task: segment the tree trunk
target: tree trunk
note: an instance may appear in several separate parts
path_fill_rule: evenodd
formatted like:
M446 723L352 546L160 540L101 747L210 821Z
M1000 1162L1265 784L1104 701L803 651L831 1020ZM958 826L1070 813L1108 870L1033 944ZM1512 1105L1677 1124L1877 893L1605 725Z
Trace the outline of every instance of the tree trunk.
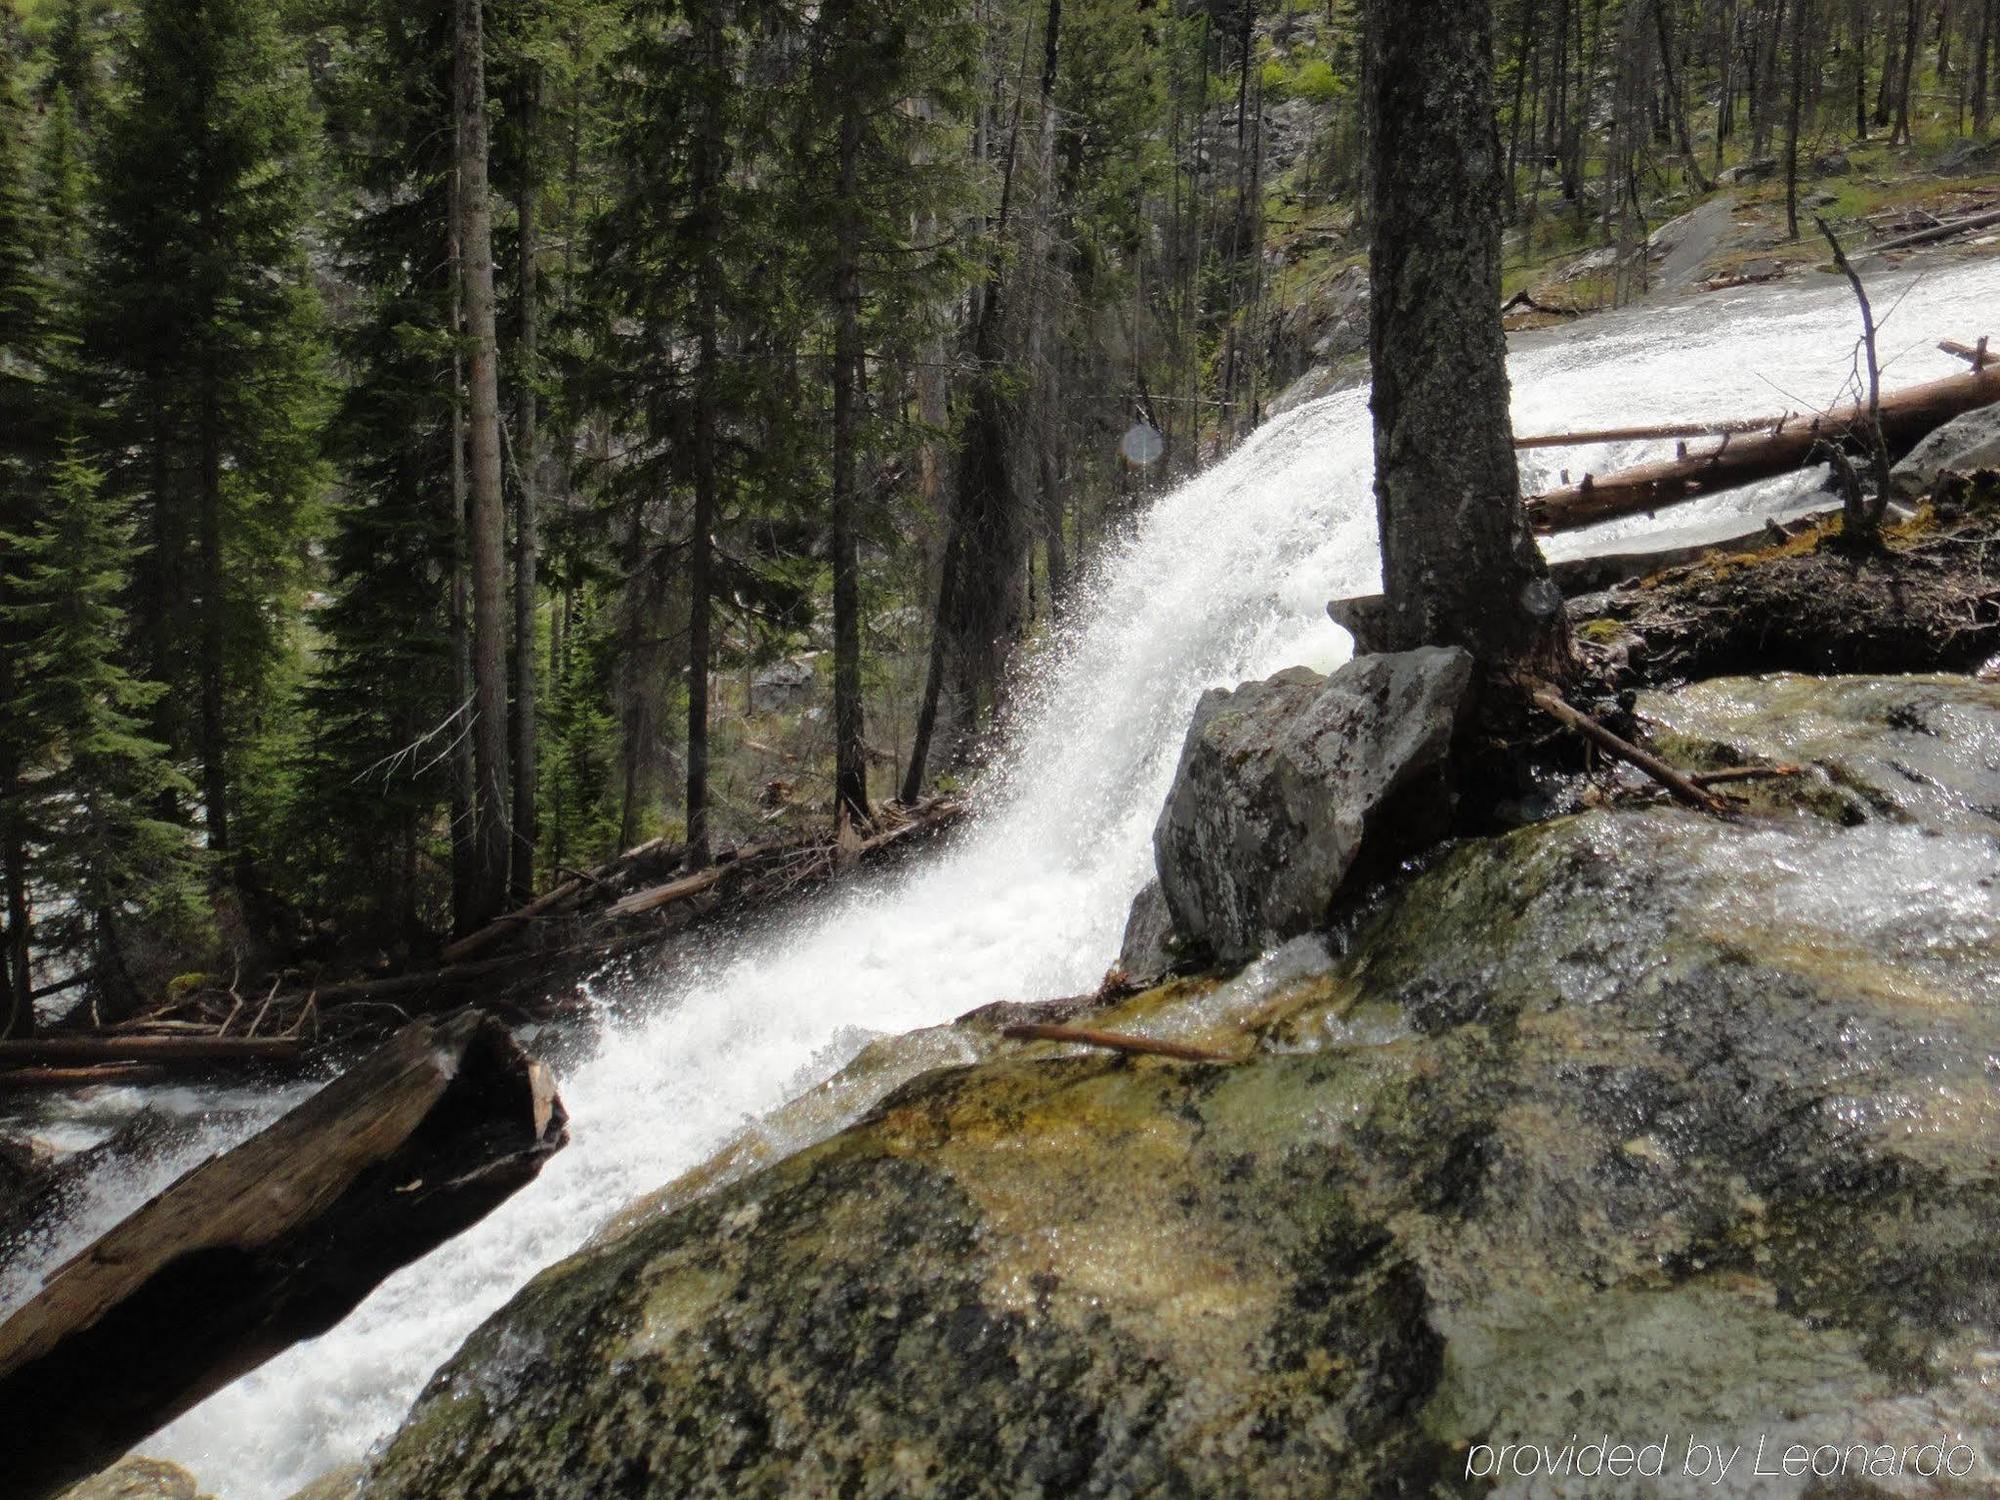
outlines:
M1921 0L1908 0L1907 23L1904 38L1900 80L1897 89L1897 113L1891 144L1909 145L1912 139L1911 114L1915 62L1920 43Z
M514 567L514 665L511 889L516 902L533 897L538 821L537 632L540 488L542 469L538 390L540 325L538 179L535 158L541 106L542 78L539 66L529 64L521 91L521 177L518 210L519 389L518 396L517 504Z
M1460 0L1372 0L1367 23L1371 206L1371 354L1376 442L1376 487L1391 649L1457 644L1471 651L1490 672L1521 666L1558 676L1567 674L1568 642L1561 601L1527 524L1512 441L1505 340L1501 325L1500 149L1493 107L1491 5Z
M31 1038L36 1030L32 977L32 917L27 885L28 856L19 822L7 809L17 790L18 776L10 754L0 758L0 826L0 877L5 887L5 950L0 960L4 965L4 985L7 1002L4 1020L0 1020L0 1038ZM5 674L0 672L0 696L6 691Z
M709 680L712 664L712 559L718 500L717 445L717 386L720 234L719 205L721 143L714 88L723 67L720 21L711 7L696 11L696 45L711 76L704 92L692 176L698 262L694 314L697 358L692 452L694 501L687 577L690 613L686 681L688 700L685 824L689 863L697 867L708 863Z
M505 1027L476 1011L445 1022L411 1024L362 1062L255 1137L193 1169L54 1273L40 1291L0 1327L0 1464L11 1498L38 1500L97 1470L216 1390L297 1342L331 1328L388 1275L474 1224L533 1178L566 1138L566 1116L545 1071L519 1051Z
M1709 184L1701 169L1693 143L1686 104L1673 60L1671 35L1666 12L1667 0L1654 0L1656 27L1665 88L1668 96L1670 113L1675 126L1681 151L1688 164L1697 192L1707 193Z
M1867 78L1868 36L1868 0L1852 0L1850 23L1854 77L1854 111L1856 138L1863 143L1868 139Z
M1989 123L1991 92L1990 60L1995 46L1996 11L2000 11L2000 0L1985 0L1981 12L1972 82L1973 130L1975 135L1984 136Z
M1790 88L1786 144L1786 200L1789 238L1796 242L1800 236L1798 213L1799 148L1805 84L1807 36L1807 0L1799 0L1794 9Z
M203 401L198 530L200 573L200 753L202 764L204 812L208 849L219 854L230 849L227 803L228 779L224 701L226 618L222 507L222 465L219 398L213 390L206 390Z
M864 823L870 815L866 770L861 672L860 607L856 482L857 400L863 355L860 323L858 166L862 142L862 121L857 100L844 100L839 122L833 387L833 442L831 488L831 526L834 631L835 815Z
M491 920L505 905L509 853L506 568L498 389L498 357L491 198L489 186L482 0L457 0L458 169L461 197L461 241L469 386L469 552L471 576L475 870L471 912L476 926Z
M462 228L463 183L458 168L460 128L455 117L448 234L450 275L449 316L451 341L451 440L452 562L449 607L452 697L450 725L450 823L453 931L469 932L483 925L477 908L477 851L474 833L474 770L471 727L472 663L468 547L468 484L466 464L466 410Z

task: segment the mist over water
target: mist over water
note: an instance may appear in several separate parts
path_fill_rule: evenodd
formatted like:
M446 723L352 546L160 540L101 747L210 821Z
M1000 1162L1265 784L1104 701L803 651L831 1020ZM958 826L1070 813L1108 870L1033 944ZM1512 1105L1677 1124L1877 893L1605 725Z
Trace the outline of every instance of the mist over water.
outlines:
M1222 463L1155 503L1127 538L1101 555L1074 604L1069 631L1024 690L1014 736L985 785L978 819L943 852L847 887L783 930L724 945L660 985L639 1016L609 1015L598 1052L561 1076L574 1139L534 1184L475 1229L392 1279L338 1329L277 1359L200 1407L141 1449L188 1465L223 1500L278 1500L330 1468L357 1459L394 1427L430 1372L531 1274L573 1249L612 1212L699 1161L755 1117L836 1070L872 1036L939 1023L989 1000L1042 998L1092 988L1115 955L1129 901L1151 872L1150 836L1192 708L1201 691L1302 663L1327 671L1348 655L1347 639L1325 619L1326 600L1378 587L1366 393L1347 391L1272 421ZM1855 318L1843 283L1816 277L1806 288L1752 289L1591 320L1576 329L1519 340L1513 365L1518 430L1541 432L1833 405L1851 375ZM1876 281L1891 388L1964 368L1932 347L1939 337L1977 337L2000 302L2000 261ZM1560 540L1556 556L1606 547L1636 532L1686 528L1796 502L1808 486L1794 479ZM1652 456L1657 446L1528 454L1530 487ZM142 1200L146 1183L107 1184L91 1222Z

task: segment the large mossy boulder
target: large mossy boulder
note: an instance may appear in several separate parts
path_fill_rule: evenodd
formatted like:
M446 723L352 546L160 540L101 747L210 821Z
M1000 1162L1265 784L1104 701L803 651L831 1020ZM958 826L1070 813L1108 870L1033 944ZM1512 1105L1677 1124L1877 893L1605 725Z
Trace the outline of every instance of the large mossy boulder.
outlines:
M1448 753L1472 684L1472 658L1454 647L1357 657L1328 677L1300 667L1233 689L1208 691L1197 707L1154 838L1158 877L1175 934L1228 963L1326 922L1333 899L1363 856L1379 870L1441 834L1449 820Z
M438 1374L364 1485L366 1500L672 1500L700 1496L1812 1496L1989 1495L2000 1463L2000 1066L2000 690L1959 679L1721 682L1641 701L1669 752L1690 765L1798 759L1808 774L1758 784L1759 804L1731 823L1666 805L1612 806L1454 849L1329 943L1308 935L1224 982L1184 980L1121 1002L1093 1024L1203 1043L1242 1060L1196 1064L1000 1042L968 1022L958 1064L913 1076L842 1133L771 1165L724 1162L533 1282ZM1726 1483L1686 1474L1695 1444L1738 1452ZM1522 1444L1572 1449L1568 1474L1522 1474ZM1793 1444L1814 1457L1843 1475L1782 1474ZM1603 1450L1622 1443L1643 1467L1609 1472Z

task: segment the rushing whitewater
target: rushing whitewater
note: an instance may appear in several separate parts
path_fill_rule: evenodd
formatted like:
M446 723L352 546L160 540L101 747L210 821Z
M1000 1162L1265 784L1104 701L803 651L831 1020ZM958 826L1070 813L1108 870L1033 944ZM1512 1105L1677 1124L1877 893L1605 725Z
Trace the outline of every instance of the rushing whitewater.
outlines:
M330 1468L357 1458L394 1426L425 1378L473 1326L537 1270L576 1247L608 1214L703 1158L750 1120L838 1068L872 1035L932 1025L989 1000L1059 995L1093 987L1114 955L1129 901L1150 872L1150 836L1192 706L1202 690L1303 662L1325 670L1345 657L1348 644L1323 614L1327 599L1377 587L1366 394L1348 391L1273 421L1220 465L1160 500L1130 536L1101 559L1067 636L1025 695L1019 725L975 825L945 851L901 875L858 883L792 927L718 950L628 1020L610 1017L597 1053L562 1076L574 1140L535 1184L470 1233L392 1279L338 1329L240 1381L143 1447L187 1465L226 1500L276 1500ZM1527 432L1827 406L1851 392L1854 313L1844 287L1831 278L1804 290L1727 294L1595 320L1571 332L1523 341L1514 359L1517 426ZM2000 299L2000 261L1879 284L1890 385L1912 383L1956 368L1932 347L1940 336L1977 336ZM1585 551L1637 530L1687 526L1797 502L1803 483L1793 479L1708 503L1670 522L1631 522L1562 540L1558 552ZM1535 482L1646 456L1633 449L1536 455ZM148 1188L138 1181L106 1193L89 1217L101 1219Z

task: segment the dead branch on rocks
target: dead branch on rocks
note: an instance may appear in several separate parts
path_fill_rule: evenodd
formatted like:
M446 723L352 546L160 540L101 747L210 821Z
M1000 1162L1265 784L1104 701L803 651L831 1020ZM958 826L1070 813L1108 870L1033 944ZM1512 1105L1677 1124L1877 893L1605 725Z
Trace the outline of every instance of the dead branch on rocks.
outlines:
M1007 1039L1074 1043L1130 1054L1161 1056L1184 1061L1219 1063L1241 1062L1241 1057L1210 1049L1163 1040L1060 1024L1030 1023L1005 1026L1000 1033Z
M1657 757L1617 735L1589 716L1574 708L1550 688L1540 688L1532 691L1531 700L1544 712L1591 741L1606 753L1633 766L1656 781L1678 800L1701 811L1720 816L1730 813L1727 804Z

